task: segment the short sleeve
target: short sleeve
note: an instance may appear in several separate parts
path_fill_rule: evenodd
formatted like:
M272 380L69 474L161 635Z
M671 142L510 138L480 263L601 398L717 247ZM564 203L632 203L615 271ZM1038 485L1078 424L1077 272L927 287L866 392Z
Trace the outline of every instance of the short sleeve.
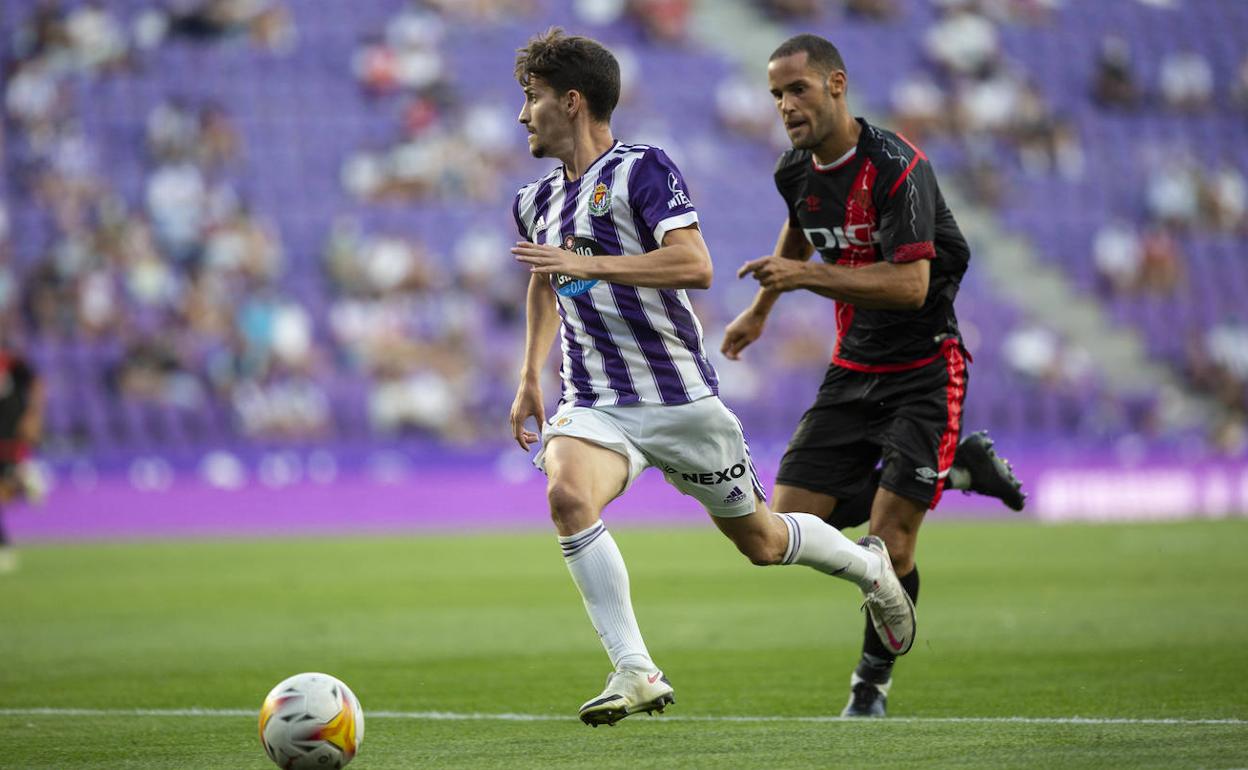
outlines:
M880 245L885 260L895 263L903 263L923 259L932 259L936 257L934 242L937 186L933 170L926 157L918 155L896 180L883 179L883 196L877 203L880 214Z
M512 211L520 238L524 241L532 241L532 236L528 231L523 221L521 214L521 202L523 189L521 193L516 195L513 204Z
M662 150L652 147L638 160L631 173L628 191L633 210L650 230L657 246L661 246L667 232L698 223L697 212L687 193L687 187L680 171Z
M802 226L799 221L796 206L798 195L796 188L800 183L801 176L799 172L802 166L795 164L793 151L788 151L779 158L774 174L774 180L778 192L784 202L788 216L788 223L791 228L801 230Z

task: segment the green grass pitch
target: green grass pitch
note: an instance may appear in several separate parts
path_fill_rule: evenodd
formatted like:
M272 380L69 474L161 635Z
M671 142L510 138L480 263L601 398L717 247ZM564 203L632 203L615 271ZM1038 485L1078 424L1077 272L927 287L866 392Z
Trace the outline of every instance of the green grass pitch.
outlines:
M631 717L613 728L589 729L574 719L578 705L599 690L609 668L549 533L45 546L23 549L22 570L0 581L0 768L269 768L257 741L254 714L268 688L289 674L312 669L336 674L353 687L366 709L366 738L353 768L542 767L1243 767L1248 754L1248 520L1119 526L1045 526L1022 522L933 522L924 531L919 558L923 574L918 643L897 668L888 721L828 721L842 708L863 629L856 588L803 568L752 568L714 529L640 530L612 525L631 571L635 604L652 653L676 686L677 704L661 717Z

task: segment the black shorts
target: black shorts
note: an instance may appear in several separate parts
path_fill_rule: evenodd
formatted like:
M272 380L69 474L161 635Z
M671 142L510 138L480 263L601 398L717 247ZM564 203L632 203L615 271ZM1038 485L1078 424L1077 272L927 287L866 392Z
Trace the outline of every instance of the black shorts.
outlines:
M949 341L935 360L912 370L884 373L862 372L835 365L829 367L814 404L801 419L782 460L775 482L847 500L862 491L873 469L883 460L884 468L880 486L933 508L937 505L960 438L962 407L966 392L967 370L964 351L955 341Z

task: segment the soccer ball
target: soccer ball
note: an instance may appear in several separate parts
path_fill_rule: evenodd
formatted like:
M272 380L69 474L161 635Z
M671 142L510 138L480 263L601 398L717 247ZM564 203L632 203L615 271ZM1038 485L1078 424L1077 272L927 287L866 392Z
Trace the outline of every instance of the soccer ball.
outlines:
M352 760L362 742L364 733L364 717L359 701L348 687L335 677L321 673L301 673L284 680L275 686L266 697L259 715L259 732L262 745L269 758L280 767L289 770L302 770L306 768L342 768Z

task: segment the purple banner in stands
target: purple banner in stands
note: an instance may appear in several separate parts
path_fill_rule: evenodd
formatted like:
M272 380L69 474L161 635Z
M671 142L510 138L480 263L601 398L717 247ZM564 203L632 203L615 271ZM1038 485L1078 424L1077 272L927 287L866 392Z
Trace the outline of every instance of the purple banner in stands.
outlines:
M519 453L430 467L395 462L396 455L346 470L286 452L252 458L248 464L224 454L204 459L197 470L174 470L160 461L136 459L126 471L96 472L79 467L57 473L54 487L43 507L15 506L6 512L6 524L16 541L258 536L549 528L542 477ZM1132 465L1020 457L1013 462L1031 495L1026 514L1015 514L994 500L950 492L932 517L948 518L1025 516L1047 521L1079 520L1116 521L1231 516L1248 514L1248 462L1189 465L1149 462ZM706 523L706 515L692 499L679 495L655 470L648 470L628 493L609 507L606 516L613 526L694 526ZM764 480L774 478L774 461L760 467Z

